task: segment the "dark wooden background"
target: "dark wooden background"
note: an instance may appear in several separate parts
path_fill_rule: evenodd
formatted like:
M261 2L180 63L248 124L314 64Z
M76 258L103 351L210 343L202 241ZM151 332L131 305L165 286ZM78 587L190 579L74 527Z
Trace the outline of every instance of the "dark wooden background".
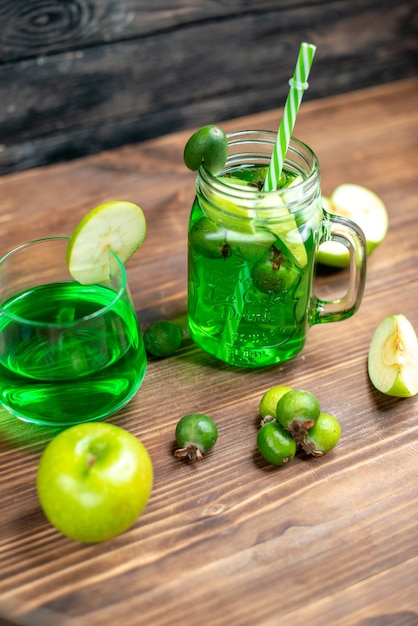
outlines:
M301 40L316 43L318 50L306 100L349 91L410 76L416 72L417 31L417 0L188 0L0 0L0 174L30 168L169 133L282 106Z

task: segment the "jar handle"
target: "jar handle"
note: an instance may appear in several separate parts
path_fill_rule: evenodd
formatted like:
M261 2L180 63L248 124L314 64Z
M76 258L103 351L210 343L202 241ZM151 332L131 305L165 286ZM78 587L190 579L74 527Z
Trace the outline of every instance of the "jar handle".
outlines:
M309 319L310 325L343 320L352 316L360 306L362 300L366 279L367 257L367 251L364 233L358 225L348 219L328 213L324 210L322 237L319 243L327 241L334 241L344 244L348 250L350 259L349 264L349 275L347 291L343 297L330 301L326 301L319 298L314 294L311 303Z

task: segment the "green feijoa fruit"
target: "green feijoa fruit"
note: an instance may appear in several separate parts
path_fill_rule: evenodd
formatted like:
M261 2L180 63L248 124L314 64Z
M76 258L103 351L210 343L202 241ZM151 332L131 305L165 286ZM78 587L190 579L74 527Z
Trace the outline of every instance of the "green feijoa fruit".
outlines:
M341 428L339 423L335 417L325 413L321 413L317 419L313 427L306 432L305 437L301 444L304 451L308 454L315 456L321 456L333 448L339 441L341 433Z
M202 163L213 176L222 170L226 162L228 147L227 138L223 130L216 126L212 125L208 125L195 132L186 143L184 151L184 161L187 167L193 171L198 170Z
M281 251L274 246L271 246L267 254L265 255L254 264L251 273L251 277L256 288L263 293L277 293L290 287L296 279L297 273L285 259Z
M292 388L284 385L280 385L269 389L264 394L260 402L259 407L260 416L264 419L268 417L275 419L277 418L277 406L278 402L282 396L286 393Z
M226 229L216 224L207 217L200 217L193 225L189 233L189 241L196 253L208 258L217 259L228 258L231 254L231 249L226 240Z
M266 461L272 464L280 466L292 460L296 453L296 443L292 436L287 432L276 422L268 422L261 427L257 434L257 446L260 453Z
M312 428L320 414L320 405L315 395L308 391L293 389L281 397L277 405L277 420L295 439L297 443L301 444L307 431Z
M191 460L198 460L202 459L203 455L211 449L217 441L218 435L218 430L214 421L208 415L191 413L182 417L177 424L175 431L176 442L179 447L174 453L177 458L187 458Z
M143 336L145 347L148 353L157 357L166 357L171 355L180 347L182 340L182 329L177 325L167 321L157 321L150 324L146 329Z

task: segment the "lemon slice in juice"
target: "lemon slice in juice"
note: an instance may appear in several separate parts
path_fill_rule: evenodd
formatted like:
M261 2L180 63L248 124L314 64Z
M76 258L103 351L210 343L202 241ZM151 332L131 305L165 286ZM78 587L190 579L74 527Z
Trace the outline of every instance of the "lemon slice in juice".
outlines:
M357 224L363 231L365 236L368 256L382 242L386 235L388 227L388 216L386 208L383 202L374 192L367 188L356 184L342 184L335 189L330 198L323 196L323 206L330 213L348 218ZM320 245L317 255L317 261L322 264L337 267L346 267L349 263L349 254L347 248L341 243L330 241Z
M142 244L145 238L146 230L146 222L142 209L133 203L125 201L114 201L99 206L90 211L78 224L70 238L67 250L67 264L71 275L74 279L82 284L91 284L110 280L110 262L109 251L114 251L124 264Z

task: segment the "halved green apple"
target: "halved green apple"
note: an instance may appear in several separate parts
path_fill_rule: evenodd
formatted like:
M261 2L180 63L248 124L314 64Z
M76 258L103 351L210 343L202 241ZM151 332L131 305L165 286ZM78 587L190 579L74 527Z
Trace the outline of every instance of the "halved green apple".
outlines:
M402 314L396 314L387 317L379 324L374 333L370 345L368 357L368 371L370 379L375 388L386 395L401 397L412 397L418 393L418 338L410 321Z
M388 227L388 216L386 208L381 199L371 190L359 185L351 184L342 184L333 191L330 198L323 196L323 206L326 211L333 214L348 218L357 224L363 230L366 240L368 256L382 242L386 235ZM334 267L346 267L349 263L349 253L346 247L339 242L329 241L320 245L317 254L317 262Z

